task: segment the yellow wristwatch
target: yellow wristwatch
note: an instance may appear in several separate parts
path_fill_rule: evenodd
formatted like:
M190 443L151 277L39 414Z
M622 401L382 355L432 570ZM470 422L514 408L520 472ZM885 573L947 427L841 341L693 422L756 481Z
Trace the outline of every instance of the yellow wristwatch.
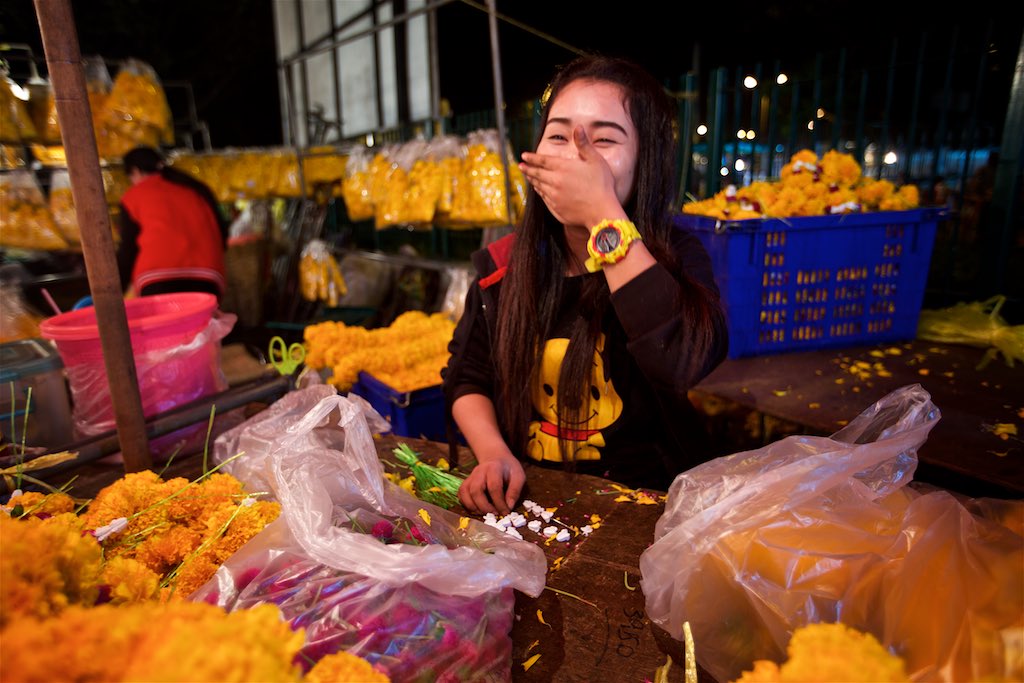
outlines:
M586 247L590 256L584 264L589 272L595 272L599 270L606 264L612 264L616 263L626 256L632 242L643 239L632 221L625 219L605 219L591 228L591 234Z

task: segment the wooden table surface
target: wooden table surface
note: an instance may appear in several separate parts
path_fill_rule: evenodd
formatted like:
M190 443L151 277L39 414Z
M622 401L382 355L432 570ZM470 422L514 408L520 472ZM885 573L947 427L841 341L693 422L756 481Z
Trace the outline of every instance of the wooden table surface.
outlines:
M917 340L905 343L792 353L727 360L694 389L690 398L708 413L724 410L723 402L791 423L784 431L824 435L833 433L892 390L916 383L928 391L942 416L919 453L919 467L914 478L969 495L1018 498L1024 493L1024 366L1007 367L1001 357L978 369L985 350L966 346L940 344ZM1002 438L996 433L998 424L1015 425L1019 435ZM767 442L784 434L767 434Z

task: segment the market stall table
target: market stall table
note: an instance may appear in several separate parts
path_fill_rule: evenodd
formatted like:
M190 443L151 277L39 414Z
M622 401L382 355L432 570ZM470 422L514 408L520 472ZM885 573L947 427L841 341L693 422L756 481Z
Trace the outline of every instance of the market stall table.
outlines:
M788 433L830 435L883 396L902 386L921 383L943 415L919 453L920 464L914 478L969 495L1019 499L1024 493L1024 367L1008 367L1000 356L979 369L985 349L915 340L910 342L840 349L827 349L726 360L691 392L691 399L706 413L727 414L737 407L791 424L776 427L776 435L761 436L766 443ZM719 419L719 436L736 426L723 426Z
M612 481L526 464L528 481L523 497L554 511L551 524L561 528L591 524L596 528L589 536L574 534L568 542L546 541L538 534L520 528L525 540L539 545L548 559L547 587L537 599L517 593L513 631L512 679L516 681L568 681L609 682L654 680L656 669L672 658L668 681L683 681L683 645L646 619L643 593L640 589L639 556L654 541L654 528L665 507L661 495L653 491L649 497L616 490ZM77 470L71 493L78 498L91 498L103 487L124 475L120 463L91 463ZM378 452L388 462L396 462L390 451L401 442L409 444L427 463L448 456L448 445L419 439L383 435L376 440ZM195 479L203 468L201 453L172 461L163 473L164 479L178 476ZM473 460L469 451L463 448L459 458L464 467ZM540 655L528 669L522 665L535 655ZM702 674L703 683L714 680Z

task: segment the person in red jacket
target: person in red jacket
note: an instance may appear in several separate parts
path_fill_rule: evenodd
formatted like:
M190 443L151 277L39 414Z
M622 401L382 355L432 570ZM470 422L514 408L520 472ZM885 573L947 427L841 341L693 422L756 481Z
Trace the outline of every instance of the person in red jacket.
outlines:
M224 256L228 227L210 188L187 174L166 166L160 153L151 147L138 147L127 153L123 160L124 169L132 184L121 199L121 240L117 258L123 289L131 285L139 296L178 292L207 292L222 297L225 285Z

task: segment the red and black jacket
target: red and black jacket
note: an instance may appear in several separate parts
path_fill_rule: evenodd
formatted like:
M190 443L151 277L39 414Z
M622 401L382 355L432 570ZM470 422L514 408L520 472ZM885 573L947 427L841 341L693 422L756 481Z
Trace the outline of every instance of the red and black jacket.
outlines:
M602 476L631 485L665 489L676 474L710 457L705 431L688 398L688 391L725 359L728 337L709 258L698 238L680 229L673 233L671 247L681 271L704 287L703 293L658 263L610 295L611 311L604 324L606 340L602 357L624 401L620 424L606 433L607 443L598 462L577 461L576 470ZM516 267L510 260L514 236L508 236L472 254L477 276L468 293L463 314L449 347L452 355L443 376L448 409L462 395L477 393L495 399L498 393L492 354L502 282L507 269ZM708 347L693 342L700 332L686 317L685 297L708 295L714 299L712 345ZM604 276L597 273L567 278L563 298L567 316L578 315L577 299L581 278Z
M121 244L117 255L123 287L132 282L138 292L149 285L172 280L198 280L212 283L223 293L225 282L224 248L225 240L222 223L216 205L192 187L166 179L156 172L128 189L121 199Z

